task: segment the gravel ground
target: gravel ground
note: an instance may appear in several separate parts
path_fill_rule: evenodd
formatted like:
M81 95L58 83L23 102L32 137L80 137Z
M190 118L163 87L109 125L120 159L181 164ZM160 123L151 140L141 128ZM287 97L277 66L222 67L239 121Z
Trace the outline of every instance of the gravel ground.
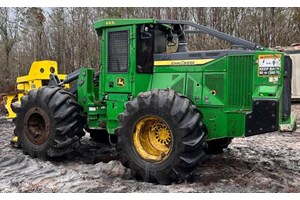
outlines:
M94 142L86 135L82 140L82 144L80 148L63 161L45 161L38 159L33 159L28 156L23 154L21 149L13 148L10 144L10 140L14 127L12 123L0 118L0 192L107 192L111 193L128 192L139 192L148 193L157 192L161 193L170 192L262 192L300 192L300 128L293 133L282 133L276 132L245 138L234 139L227 149L221 154L211 156L206 163L198 167L195 171L193 179L182 183L165 186L135 181L130 176L130 170L122 166L117 157L114 147L109 146ZM297 124L300 125L300 104L294 104L291 109L298 114Z

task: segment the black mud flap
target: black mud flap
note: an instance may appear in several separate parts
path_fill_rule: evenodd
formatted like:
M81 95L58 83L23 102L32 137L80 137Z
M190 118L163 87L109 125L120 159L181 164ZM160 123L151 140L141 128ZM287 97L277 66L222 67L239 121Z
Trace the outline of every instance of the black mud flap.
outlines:
M279 102L275 100L265 99L258 99L260 100L255 100L253 101L252 112L246 114L246 132L245 137L269 132L276 131L279 129Z

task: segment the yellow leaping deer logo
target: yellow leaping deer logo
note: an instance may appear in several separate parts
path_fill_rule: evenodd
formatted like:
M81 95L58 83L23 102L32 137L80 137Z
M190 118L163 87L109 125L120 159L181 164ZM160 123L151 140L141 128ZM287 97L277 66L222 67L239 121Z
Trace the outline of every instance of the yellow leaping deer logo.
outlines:
M123 87L125 86L125 82L124 78L118 78L117 81L117 85Z

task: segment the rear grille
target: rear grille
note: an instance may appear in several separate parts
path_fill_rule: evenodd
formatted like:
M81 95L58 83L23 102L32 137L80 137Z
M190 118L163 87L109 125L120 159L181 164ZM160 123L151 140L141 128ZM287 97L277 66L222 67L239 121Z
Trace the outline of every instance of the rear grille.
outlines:
M254 65L253 55L246 55L242 56L230 56L229 58L228 73L228 105L231 106L235 106L250 107L252 103L252 96L253 74L253 63Z

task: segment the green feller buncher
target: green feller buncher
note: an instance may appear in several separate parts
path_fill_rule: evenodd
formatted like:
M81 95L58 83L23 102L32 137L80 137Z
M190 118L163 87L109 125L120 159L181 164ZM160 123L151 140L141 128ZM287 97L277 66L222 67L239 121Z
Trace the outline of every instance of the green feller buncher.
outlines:
M144 19L104 19L95 23L94 27L100 38L101 50L101 60L99 73L90 68L82 68L70 74L62 81L53 73L49 85L31 91L21 99L21 105L13 105L17 116L14 120L16 127L14 133L18 138L17 143L26 154L44 159L60 157L70 153L80 145L79 140L85 134L84 129L100 139L117 137L117 150L123 165L131 169L132 177L161 184L168 184L186 179L206 156L208 152L217 152L228 146L233 138L250 136L279 130L292 131L295 127L295 117L291 111L291 59L283 53L271 50L254 43L187 21ZM233 44L230 49L188 52L186 34L207 34ZM62 86L73 81L77 82L68 91Z

